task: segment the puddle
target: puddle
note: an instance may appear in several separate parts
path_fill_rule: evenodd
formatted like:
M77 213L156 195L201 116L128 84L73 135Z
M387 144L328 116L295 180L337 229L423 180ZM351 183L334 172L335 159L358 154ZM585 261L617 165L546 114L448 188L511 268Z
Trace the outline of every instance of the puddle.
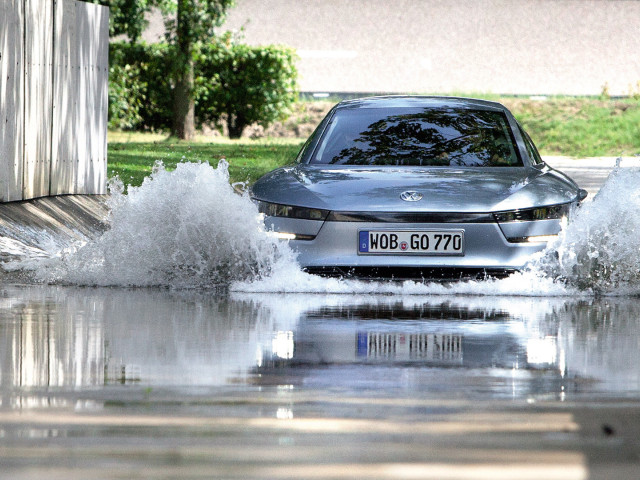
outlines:
M0 391L15 399L15 392L97 392L98 398L116 385L140 389L172 389L178 396L203 388L275 386L359 394L424 396L455 395L467 398L564 399L584 396L633 395L640 393L640 306L631 298L582 299L491 296L396 296L252 294L238 293L214 295L210 292L44 286L8 287L0 290Z

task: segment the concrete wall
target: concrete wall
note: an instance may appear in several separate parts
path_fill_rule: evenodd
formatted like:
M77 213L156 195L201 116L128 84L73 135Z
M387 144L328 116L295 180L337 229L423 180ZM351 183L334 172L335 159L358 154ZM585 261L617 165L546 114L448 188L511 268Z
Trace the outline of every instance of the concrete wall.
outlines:
M241 34L246 42L253 44L283 43L298 49L301 91L309 92L359 92L474 93L599 95L606 83L613 95L627 95L630 89L640 92L640 1L634 0L237 0L222 29L244 29ZM153 26L158 30L158 21L154 18Z
M0 134L0 201L5 202L61 194L103 194L106 189L106 129L108 102L108 8L73 0L1 0L0 7L0 116L3 125Z

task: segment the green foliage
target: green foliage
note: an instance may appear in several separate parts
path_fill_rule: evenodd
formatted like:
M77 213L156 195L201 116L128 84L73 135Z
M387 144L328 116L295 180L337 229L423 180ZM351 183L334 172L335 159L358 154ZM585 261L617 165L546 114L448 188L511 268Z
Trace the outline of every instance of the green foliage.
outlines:
M109 72L109 116L108 127L112 129L130 130L136 128L143 120L141 112L146 96L147 84L141 80L140 69L138 65L125 64L121 65L116 64L110 67Z
M221 42L205 46L200 50L196 63L196 115L200 122L212 122L216 124L225 119L230 138L239 138L247 125L258 123L265 127L277 120L283 119L297 99L297 71L295 67L295 52L291 49L275 46L257 47L234 43L228 38Z
M171 127L174 134L186 139L193 135L194 127L194 56L197 46L215 39L214 29L223 23L227 9L233 5L234 0L90 0L110 7L110 35L126 34L134 45L147 25L144 15L153 6L159 7L164 16L168 42L172 47L173 54L165 58L170 67L167 72L172 82L171 98L172 104L172 118ZM124 117L124 121L118 123L124 126L134 125L139 119L132 113L133 105L122 105L112 115L113 119ZM114 73L120 77L120 91L131 91L130 85L121 77L123 72L115 68Z
M580 157L632 155L640 152L640 136L638 136L638 125L640 125L640 101L631 98L623 100L606 100L582 98L558 98L539 102L503 99L502 103L508 106L530 135L543 155L564 155Z
M214 28L222 24L227 9L233 4L233 0L174 0L176 8L176 17L165 16L165 23L168 33L167 37L170 45L174 46L176 54L172 59L172 76L174 84L173 93L173 121L171 127L173 134L183 139L190 139L195 132L194 54L197 46L215 39ZM171 0L162 0L166 2Z
M296 83L295 55L291 49L276 46L256 47L233 43L228 36L218 41L198 48L195 57L195 110L197 123L219 124L225 120L232 136L238 137L246 125L257 123L266 126L286 115L297 98ZM141 44L111 43L110 62L112 74L110 78L110 127L125 129L169 129L172 123L172 97L171 66L176 51L174 47L164 44L145 45Z
M149 25L144 15L153 7L158 7L164 15L167 30L171 43L177 43L177 38L181 37L185 39L191 44L208 41L214 37L214 28L220 26L224 20L226 10L233 5L234 0L88 0L88 2L110 7L110 36L127 35L131 43L136 43L140 38L143 31ZM177 18L177 11L180 18Z
M108 6L110 10L110 35L114 36L126 34L133 44L139 39L142 33L148 24L143 15L156 3L152 0L89 0L93 3L97 3L101 5Z
M182 44L194 46L198 43L208 42L214 38L214 29L224 22L226 10L234 4L234 0L157 0L163 11L170 44Z
M131 129L162 130L168 128L171 122L172 109L171 94L171 85L167 70L173 51L165 44L155 44L151 45L119 43L110 44L109 113L109 124L111 128ZM120 122L120 118L128 118L133 112L135 121ZM124 71L129 74L126 78L110 73Z

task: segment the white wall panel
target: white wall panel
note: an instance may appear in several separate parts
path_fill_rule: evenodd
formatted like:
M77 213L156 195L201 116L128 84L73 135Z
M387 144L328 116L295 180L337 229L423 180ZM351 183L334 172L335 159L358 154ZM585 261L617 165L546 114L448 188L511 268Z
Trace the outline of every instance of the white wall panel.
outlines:
M100 194L106 192L106 131L108 96L108 8L72 0L57 0L55 11L55 32L53 118L53 146L51 177L51 194Z
M24 91L23 74L24 40L23 0L0 0L0 202L19 200L22 196L22 177L24 110L23 105Z
M27 199L49 195L49 176L51 167L52 95L53 31L53 0L25 0L25 87L24 104L25 112L23 180L23 198Z
M73 0L0 0L0 203L57 194L102 194L106 192L106 131L108 100L108 8Z
M54 54L53 77L54 81L53 100L53 127L52 139L53 143L51 171L51 195L76 193L76 176L79 159L77 136L80 125L78 123L79 73L77 57L79 48L77 35L76 2L72 0L55 0L55 28L54 41L56 45Z
M81 129L77 137L79 158L86 160L78 162L76 182L76 192L81 193L90 192L103 194L106 183L106 129L108 102L108 42L100 41L101 38L108 38L108 12L106 8L83 2L76 2L77 38L81 47L78 51L78 78L81 95L78 101L78 124L87 126L87 129Z

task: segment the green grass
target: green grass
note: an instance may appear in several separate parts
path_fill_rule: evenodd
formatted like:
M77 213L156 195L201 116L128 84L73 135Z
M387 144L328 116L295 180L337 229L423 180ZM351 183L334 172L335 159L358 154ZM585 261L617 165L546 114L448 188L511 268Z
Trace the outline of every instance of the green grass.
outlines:
M543 101L536 101L517 99L505 99L503 103L508 106L531 136L543 155L563 155L573 157L587 157L633 155L640 153L640 101L636 99L612 100L559 98Z
M615 100L588 98L573 98L551 97L545 100L487 95L467 95L499 101L508 107L529 133L543 155L560 155L572 157L586 157L631 155L640 153L640 99ZM118 175L126 185L140 185L145 177L149 175L156 161L162 161L168 170L174 169L178 162L207 162L216 167L222 157L230 163L229 173L232 182L252 182L268 171L293 161L305 139L292 139L230 140L218 137L201 137L192 142L179 141L161 134L110 132L108 148L108 177ZM309 122L309 112L301 108L301 121ZM312 124L321 120L321 116L313 119Z
M640 90L634 93L635 98L616 99L587 97L573 97L553 96L537 98L500 96L493 94L463 94L457 93L450 95L483 99L500 102L508 107L532 138L542 155L559 155L573 157L590 157L632 155L640 153Z
M138 134L127 139L127 135L110 133L108 148L108 177L118 175L125 185L139 186L145 177L149 175L156 161L161 161L167 170L173 170L178 162L207 162L215 168L222 157L228 162L231 182L253 182L265 173L278 167L293 161L303 142L303 139L287 140L240 140L234 141L219 139L205 143L200 139L194 142L185 142L170 138L149 136Z

